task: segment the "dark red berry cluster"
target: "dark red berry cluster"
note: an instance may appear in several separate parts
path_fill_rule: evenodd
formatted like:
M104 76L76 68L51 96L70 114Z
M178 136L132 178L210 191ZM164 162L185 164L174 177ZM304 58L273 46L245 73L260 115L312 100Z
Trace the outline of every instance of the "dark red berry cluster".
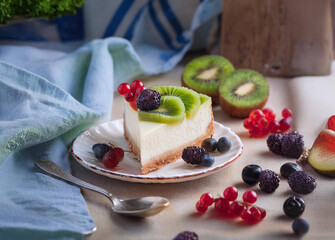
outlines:
M137 100L137 96L145 89L146 89L143 82L140 80L133 80L131 84L130 85L127 83L121 83L118 87L118 92L119 94L124 96L126 101L130 103L130 104L134 110L137 110L136 102Z
M94 144L92 148L93 152L97 159L101 160L105 167L110 168L115 168L124 157L124 150L121 148L114 146L116 145L110 144L109 145L102 143L97 143L99 144Z
M215 210L221 213L230 214L235 216L239 216L243 221L249 222L256 223L260 221L265 218L266 214L265 210L253 204L257 201L257 193L251 190L247 190L242 197L243 201L236 200L238 196L238 191L236 187L230 186L224 190L222 197L214 198L211 193L205 193L201 195L200 200L196 204L196 209L199 213L203 213L207 211L208 207L214 204Z
M252 137L259 138L264 137L270 133L278 133L278 132L282 133L286 132L291 128L292 122L292 113L290 109L284 108L281 113L283 118L279 121L275 121L276 115L271 108L265 108L261 110L259 109L254 110L250 113L249 118L246 118L243 122L244 127L249 130L249 132Z

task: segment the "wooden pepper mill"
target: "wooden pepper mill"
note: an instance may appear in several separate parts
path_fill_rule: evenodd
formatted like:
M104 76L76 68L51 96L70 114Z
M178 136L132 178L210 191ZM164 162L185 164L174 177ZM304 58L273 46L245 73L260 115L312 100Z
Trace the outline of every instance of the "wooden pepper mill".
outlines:
M223 7L220 51L221 55L229 59L237 69L242 68L246 68L253 69L265 75L274 76L291 77L303 75L326 75L330 73L331 62L333 58L333 41L331 7L331 0L223 0Z

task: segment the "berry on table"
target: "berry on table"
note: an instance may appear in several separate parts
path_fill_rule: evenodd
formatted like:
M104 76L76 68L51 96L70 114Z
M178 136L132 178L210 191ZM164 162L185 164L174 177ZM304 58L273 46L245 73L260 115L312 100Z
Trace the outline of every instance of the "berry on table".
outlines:
M250 129L254 124L249 118L246 118L245 120L244 118L243 125L246 129Z
M217 145L217 150L221 153L226 152L226 151L230 150L231 146L231 143L229 139L225 137L222 137L218 140Z
M207 138L203 140L201 146L203 148L207 151L205 152L214 152L217 148L217 140L213 138Z
M173 238L173 240L198 240L198 236L195 232L187 231L183 231Z
M251 220L251 213L249 209L244 209L241 214L242 215L240 215L242 220L247 221Z
M196 209L199 213L203 213L207 211L208 207L203 205L200 201L200 199L196 204Z
M265 115L270 112L274 113L273 112L273 109L269 107L265 107L267 108L263 108L262 111L264 114Z
M288 162L288 163L283 164L280 169L280 170L281 175L285 178L288 178L292 173L296 171L300 171L302 170L300 166L295 163Z
M292 119L290 118L286 118L288 119L281 119L279 122L279 131L283 133L288 131L291 127L292 123Z
M265 113L265 119L269 121L267 122L273 122L275 120L276 114L274 112L270 111L269 111Z
M228 201L232 201L236 200L238 195L238 191L236 187L232 186L229 186L231 187L227 187L224 191L223 194L224 198L228 200Z
M288 179L288 183L292 191L297 193L300 194L308 194L312 192L313 192L316 187L317 184L315 178L310 174L304 171L295 171L290 175Z
M254 220L259 221L263 218L261 218L261 213L258 208L254 207L252 207L249 209L251 214L251 218Z
M242 202L235 201L231 203L229 209L231 212L237 215L241 215L241 214L245 208L244 204L240 203Z
M273 171L268 169L262 171L259 178L259 186L263 192L270 193L274 192L278 187L279 185L280 180L279 176Z
M118 87L118 92L120 95L124 95L128 93L129 91L130 93L131 88L130 90L130 85L127 83L121 83Z
M334 115L330 117L327 122L327 128L331 130L335 131L335 115Z
M250 164L250 165L245 166L242 171L242 178L244 182L250 185L254 185L258 183L259 178L261 171L262 173L262 168L259 166L254 164Z
M258 119L257 125L261 128L268 128L269 124L269 121L267 119L263 118L262 117L259 121Z
M266 216L266 210L261 208L258 208L261 213L261 219L264 219Z
M207 207L212 205L214 201L214 198L212 194L208 193L203 193L205 194L202 194L200 198L200 202L203 206L207 206Z
M116 147L114 148L112 148L103 156L102 161L104 165L108 168L115 168L123 158L124 156L124 150L120 148Z
M264 113L261 110L257 109L255 110L254 110L250 113L249 117L250 119L253 123L257 123L258 121L259 120L264 117Z
M284 213L288 216L292 218L294 218L298 217L304 212L305 208L305 202L302 198L295 196L291 197L290 197L284 202L283 207Z
M224 212L223 213L227 212L228 209L230 205L228 200L224 198L220 198L222 197L218 198L215 202L215 209L220 212Z
M309 223L305 220L300 218L298 219L297 219L293 222L292 227L293 231L298 235L302 235L306 234L309 230Z
M286 108L285 107L282 111L282 117L285 119L290 118L292 115L292 111L290 109Z
M256 192L251 190L247 190L243 195L242 199L244 200L242 201L246 201L245 202L253 204L254 203L257 201L257 194Z
M268 129L270 133L277 133L279 130L280 125L279 124L275 119L274 121L270 122L269 121Z

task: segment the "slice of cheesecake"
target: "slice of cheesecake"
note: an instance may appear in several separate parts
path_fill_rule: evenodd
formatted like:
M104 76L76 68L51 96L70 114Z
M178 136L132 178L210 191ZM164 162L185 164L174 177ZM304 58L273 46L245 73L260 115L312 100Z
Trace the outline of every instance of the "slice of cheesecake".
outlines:
M139 114L140 110L136 110L133 105L125 101L124 124L124 135L129 144L129 147L141 162L142 174L146 174L156 170L180 158L181 158L183 149L188 146L200 146L202 141L204 139L213 135L213 115L211 98L205 95L199 94L191 90L189 90L196 94L200 101L196 110L192 109L192 114L188 114L188 106L186 106L186 111L185 116L180 122L172 124L160 123L140 120ZM186 88L173 86L173 88Z

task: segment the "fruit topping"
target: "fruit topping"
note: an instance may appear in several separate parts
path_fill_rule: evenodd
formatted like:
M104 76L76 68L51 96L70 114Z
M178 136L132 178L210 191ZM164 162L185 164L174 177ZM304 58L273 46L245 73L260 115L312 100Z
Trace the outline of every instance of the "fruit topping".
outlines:
M111 146L106 144L101 143L97 143L92 146L92 149L96 158L100 160L102 159L106 152L107 153L111 148Z
M115 148L112 148L103 156L102 161L104 165L108 168L115 168L123 158L124 157L124 153L123 149L117 147L113 147Z
M303 136L297 132L289 132L291 133L286 133L284 134L278 133L270 135L267 140L267 144L271 152L287 157L294 158L298 159L300 157L303 152L304 148L304 143Z
M118 92L120 95L124 95L131 91L130 85L127 83L121 83L118 87Z
M203 148L207 151L205 152L212 152L216 151L217 147L217 140L213 138L207 138L203 140L201 146Z
M335 131L329 129L325 129L320 132L318 136L314 142L312 147L309 152L308 161L311 166L318 172L321 174L332 177L335 177Z
M219 103L218 90L220 82L230 73L235 70L233 66L226 58L219 56L215 56L212 55L196 58L189 62L185 67L182 76L182 84L198 92L204 93L212 97L214 103Z
M145 89L144 84L142 81L138 80L134 80L130 85L127 83L121 83L118 87L118 92L120 95L124 95L125 100L129 103L134 110L137 110L136 102L137 100L137 96Z
M306 220L302 219L298 219L294 220L294 221L292 225L292 228L295 234L299 235L303 235L307 233L309 230L309 224Z
M230 74L222 80L219 87L220 101L221 109L229 115L233 117L243 118L248 116L253 110L257 109L261 109L266 103L268 98L269 92L269 87L267 82L263 76L257 72L250 70L236 70Z
M138 95L137 100L137 108L143 111L150 111L156 109L160 106L161 99L161 95L156 91L149 89L145 89Z
M288 216L292 218L294 218L298 217L304 212L305 208L305 202L302 198L295 196L291 197L290 197L284 202L283 207L284 213Z
M178 235L173 238L173 240L197 240L199 239L197 234L194 232L189 231L185 231L178 234Z
M153 90L157 91L162 97L165 96L172 96L177 97L181 99L185 107L185 111L187 118L188 118L192 119L196 114L197 113L200 106L200 98L199 94L192 90L184 87L179 87L166 85L164 86L157 86L150 88Z
M327 122L327 128L333 131L335 131L335 115L334 115L330 117Z
M280 169L280 170L281 175L285 178L288 178L292 173L296 171L300 171L302 170L300 166L295 163L288 162L288 163L283 164Z
M262 171L259 177L259 186L263 192L270 193L274 192L278 187L279 185L280 180L279 176L273 171L268 169Z
M140 80L133 80L131 84L130 85L131 92L135 93L138 88L140 89L144 87L144 83Z
M242 173L242 178L244 182L250 185L254 185L258 183L260 174L261 174L262 170L262 169L260 166L253 164L249 165L247 165L247 166L243 168Z
M200 147L195 146L191 146L185 148L182 153L182 158L186 163L195 165L199 165L203 162L201 160L202 158L206 153L205 149Z
M291 174L288 179L288 183L292 191L299 194L308 194L312 192L313 192L316 187L317 184L315 178L310 174L304 171L296 171Z
M231 143L229 139L225 137L222 137L218 140L217 145L217 150L221 153L225 152L231 149Z

